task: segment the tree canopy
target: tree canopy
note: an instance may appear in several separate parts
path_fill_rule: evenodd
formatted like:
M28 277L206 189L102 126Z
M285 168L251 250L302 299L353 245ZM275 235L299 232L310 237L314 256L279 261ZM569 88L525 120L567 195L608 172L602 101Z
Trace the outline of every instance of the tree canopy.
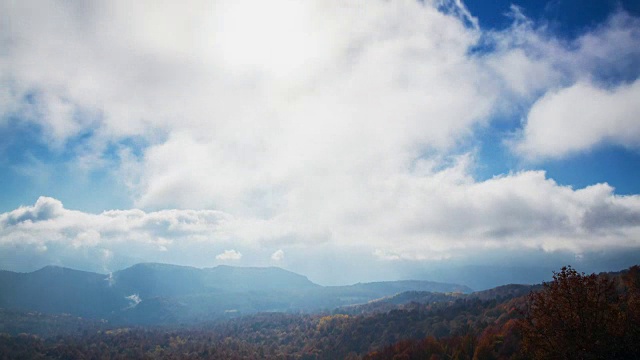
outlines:
M639 358L637 329L638 311L638 266L634 267L621 277L621 281L607 275L585 275L568 266L562 268L560 272L554 273L553 281L543 284L543 290L529 294L526 316L522 322L523 342L524 350L536 359L620 359Z

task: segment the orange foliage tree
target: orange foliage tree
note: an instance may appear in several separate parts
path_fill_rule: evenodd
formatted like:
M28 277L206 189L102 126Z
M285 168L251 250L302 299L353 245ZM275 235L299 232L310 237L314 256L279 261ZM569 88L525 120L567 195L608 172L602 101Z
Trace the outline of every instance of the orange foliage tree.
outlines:
M542 291L531 293L525 318L521 322L524 350L536 359L622 359L637 358L637 340L627 332L634 332L633 327L637 327L629 316L633 314L634 298L637 294L636 290L628 288L624 291L618 291L616 279L609 276L579 273L569 266L554 274L553 281L544 284Z

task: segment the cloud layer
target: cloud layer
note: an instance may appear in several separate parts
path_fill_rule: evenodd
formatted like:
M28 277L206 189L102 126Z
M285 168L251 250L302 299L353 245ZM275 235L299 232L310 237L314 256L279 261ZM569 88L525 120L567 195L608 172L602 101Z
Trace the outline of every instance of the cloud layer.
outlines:
M620 86L610 90L600 88L588 83L578 83L555 92L548 93L534 104L529 112L522 142L517 145L517 150L528 156L537 158L552 157L564 157L573 153L590 150L599 145L608 144L618 145L637 150L640 145L640 122L637 117L640 112L640 79L631 84Z
M484 31L459 1L272 1L268 3L232 0L196 1L186 4L117 1L102 3L40 1L37 7L24 2L0 1L0 127L13 122L34 125L48 149L68 155L70 163L99 168L107 161L130 195L134 209L91 214L64 208L59 200L43 197L34 204L0 215L0 245L3 253L36 251L62 260L100 255L108 269L118 257L206 265L230 259L242 263L294 261L294 256L310 256L319 248L340 252L355 247L382 261L445 259L499 248L583 251L640 246L640 197L618 195L605 183L579 189L558 185L542 171L518 171L480 182L474 176L477 131L491 129L497 119L509 119L510 137L502 139L516 155L527 161L567 157L608 143L636 150L640 142L639 99L640 23L625 13L614 14L606 23L572 40L559 40L512 8L513 26L503 31Z
M611 187L602 184L576 190L558 185L540 172L525 172L477 182L466 176L459 165L419 179L405 178L380 191L383 195L367 201L362 197L366 211L352 212L334 211L331 218L304 223L300 219L276 218L268 220L239 218L222 212L207 210L169 210L146 212L141 210L109 211L96 215L65 209L57 199L40 197L34 206L20 208L0 215L0 246L5 255L22 246L37 252L46 260L82 258L96 262L106 271L121 263L141 261L163 261L211 266L217 261L240 261L245 253L250 253L249 264L285 261L283 248L290 249L300 257L309 258L328 247L339 252L355 247L381 261L398 260L435 260L487 255L496 250L525 250L566 251L577 254L610 249L639 248L640 241L640 196L615 196Z

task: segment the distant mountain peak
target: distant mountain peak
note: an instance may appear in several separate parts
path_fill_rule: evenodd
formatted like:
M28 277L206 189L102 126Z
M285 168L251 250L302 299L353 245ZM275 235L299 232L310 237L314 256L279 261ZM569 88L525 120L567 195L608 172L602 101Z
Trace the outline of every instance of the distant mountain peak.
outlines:
M92 272L81 270L74 269L66 267L55 265L48 265L32 272L32 274L59 274L63 273L86 274L97 274Z
M39 269L34 271L34 272L43 271L50 271L55 270L68 269L64 267L56 265L48 265Z

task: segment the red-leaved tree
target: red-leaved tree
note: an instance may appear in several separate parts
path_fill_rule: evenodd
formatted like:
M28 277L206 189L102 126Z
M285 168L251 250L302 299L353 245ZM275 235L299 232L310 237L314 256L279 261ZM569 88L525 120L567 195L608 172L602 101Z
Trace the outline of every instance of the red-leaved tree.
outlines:
M637 291L624 285L621 292L618 288L618 284L615 278L603 275L579 273L569 266L554 274L553 281L543 284L543 290L529 295L526 317L521 321L524 350L534 358L539 359L624 359L637 358L637 340L631 335L637 326L633 320Z

